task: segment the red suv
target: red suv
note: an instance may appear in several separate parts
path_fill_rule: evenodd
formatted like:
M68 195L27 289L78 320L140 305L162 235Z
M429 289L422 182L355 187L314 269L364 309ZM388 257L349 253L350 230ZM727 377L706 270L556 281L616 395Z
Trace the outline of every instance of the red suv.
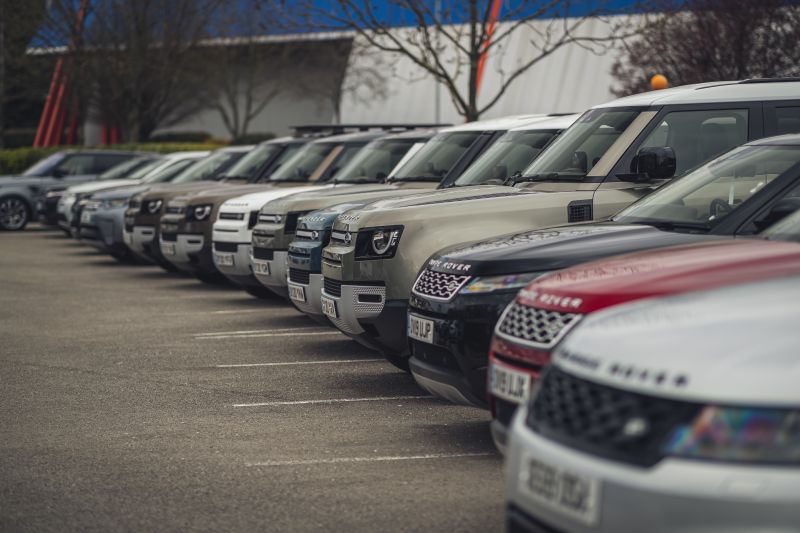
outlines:
M615 305L639 299L694 291L791 274L800 273L800 244L793 242L779 242L757 239L746 239L678 246L617 256L613 258L583 264L544 276L526 286L506 308L496 326L490 347L487 392L493 418L492 435L500 450L505 446L506 430L517 406L527 400L531 386L549 361L553 350L562 338L587 314ZM777 235L762 234L767 239L796 240L800 232L800 214L792 216L779 226L784 229ZM785 228L793 224L799 229L787 233Z

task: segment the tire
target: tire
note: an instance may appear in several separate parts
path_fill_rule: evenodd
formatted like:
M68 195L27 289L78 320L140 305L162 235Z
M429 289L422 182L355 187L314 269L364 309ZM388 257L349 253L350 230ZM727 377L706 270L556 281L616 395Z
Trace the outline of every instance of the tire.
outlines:
M32 211L23 197L10 195L0 199L0 229L7 231L20 231L24 229L31 218Z

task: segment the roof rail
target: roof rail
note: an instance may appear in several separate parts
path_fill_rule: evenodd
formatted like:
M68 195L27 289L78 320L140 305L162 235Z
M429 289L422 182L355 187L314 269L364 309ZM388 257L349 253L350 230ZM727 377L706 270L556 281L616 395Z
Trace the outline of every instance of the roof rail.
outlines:
M451 124L429 123L413 123L397 124L385 123L363 124L355 123L357 124L316 124L294 125L290 126L295 132L296 136L319 134L340 134L354 132L364 132L374 130L390 131L395 130L409 130L427 128L434 128L451 126Z
M551 117L570 116L568 115L578 114L578 112L558 112L554 113L549 113L545 116Z
M749 84L766 83L789 82L800 82L800 77L780 77L776 78L756 78L746 79L739 82L741 84Z

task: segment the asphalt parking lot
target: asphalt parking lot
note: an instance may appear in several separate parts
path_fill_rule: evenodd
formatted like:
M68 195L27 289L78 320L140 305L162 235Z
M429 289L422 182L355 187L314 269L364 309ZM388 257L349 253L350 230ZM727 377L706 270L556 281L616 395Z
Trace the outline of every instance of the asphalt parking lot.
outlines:
M487 413L441 403L426 396L409 377L339 333L316 325L284 304L260 301L236 289L204 285L192 278L169 274L157 267L123 265L55 231L34 226L21 233L0 233L0 424L2 431L0 462L0 530L224 530L481 531L502 529L502 461L490 442Z

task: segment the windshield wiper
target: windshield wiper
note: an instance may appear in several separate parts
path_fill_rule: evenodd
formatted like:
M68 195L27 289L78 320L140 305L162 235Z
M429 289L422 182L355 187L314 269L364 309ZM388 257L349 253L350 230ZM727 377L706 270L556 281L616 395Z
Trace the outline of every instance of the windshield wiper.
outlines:
M528 182L560 181L567 181L574 182L583 181L584 177L583 175L568 174L559 174L557 171L545 174L537 174L525 176L517 176L515 179L512 174L513 179L511 183L512 186L519 183Z
M674 231L687 230L707 232L711 229L709 224L686 222L679 222L664 220L654 220L645 219L628 222L637 225L646 225L665 231ZM613 221L620 223L625 223L624 218Z
M441 177L429 176L418 176L416 177L390 178L386 180L386 183L401 182L437 182L441 181Z
M345 180L334 179L332 183L336 184L340 183L345 184L357 184L374 183L378 183L377 181L367 178L357 178L353 179Z

